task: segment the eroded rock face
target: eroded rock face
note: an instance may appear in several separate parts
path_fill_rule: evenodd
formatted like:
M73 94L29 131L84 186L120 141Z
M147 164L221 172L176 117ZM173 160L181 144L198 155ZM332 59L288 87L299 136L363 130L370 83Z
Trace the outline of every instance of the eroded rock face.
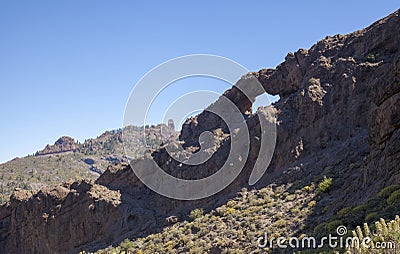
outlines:
M264 183L275 182L293 182L320 176L326 171L333 171L339 185L344 186L333 195L341 202L331 208L332 213L337 209L350 205L357 199L361 202L386 185L399 183L400 175L398 166L399 158L399 129L400 55L399 51L400 37L398 30L400 26L399 11L373 24L368 28L346 35L328 36L307 50L301 49L294 53L289 53L282 64L275 69L265 69L252 73L260 82L267 93L280 96L280 100L273 105L277 112L277 143L271 165L269 166L270 174L264 177ZM193 146L198 146L199 135L205 130L210 131L220 128L226 133L226 126L215 116L208 112L204 112L198 116L187 120L183 125L180 140ZM248 115L251 103L234 87L225 93L237 104L244 115ZM252 153L249 160L254 161L257 157L257 153ZM248 125L251 130L255 127Z
M114 227L118 227L123 211L119 206L121 205L121 195L116 191L111 191L104 187L89 181L80 181L73 183L67 183L62 186L52 187L47 187L35 194L22 190L16 191L11 198L11 203L10 207L13 212L9 215L10 225L10 235L9 240L5 245L5 249L11 252L22 253L51 253L55 251L62 252L70 250L77 246L90 242L94 242L101 238L102 233L106 230L112 231ZM39 242L37 238L40 238L43 242Z
M343 186L332 191L330 198L331 209L323 216L330 216L341 207L365 200L386 185L400 182L399 164L400 160L400 82L399 78L400 70L400 20L398 11L367 28L348 35L339 35L327 37L308 50L303 49L287 55L286 60L275 69L266 69L250 74L257 78L268 93L280 95L280 100L272 106L262 109L266 115L276 114L277 128L277 144L268 172L258 184L259 186L274 182L294 182L300 179L306 182L329 172L334 175L336 185ZM250 173L259 154L260 123L256 115L251 114L251 104L256 95L248 99L235 86L223 95L235 103L244 116L251 137L249 156L239 177L221 193L206 199L193 202L170 200L152 192L139 181L128 165L120 164L110 167L96 182L80 181L42 190L37 193L19 190L15 192L10 202L0 208L0 248L9 253L23 253L35 251L39 253L72 253L78 250L94 250L120 241L128 237L138 237L158 230L172 221L180 220L194 207L211 209L242 187L247 185ZM189 119L183 125L179 141L170 143L149 155L168 173L186 179L202 178L215 172L229 155L231 135L222 119L206 111L197 116ZM199 136L205 131L211 131L216 138L215 146L208 148L214 153L208 162L200 166L183 166L168 155L166 146L171 146L178 156L189 156L199 150ZM133 165L139 167L144 160L138 160ZM186 154L177 149L182 144ZM329 201L322 199L321 204Z
M36 193L23 190L19 190L14 193L8 206L1 209L1 220L3 225L9 229L8 234L2 234L1 248L9 253L76 253L83 249L90 249L94 246L98 247L113 243L116 238L122 240L125 234L134 232L142 234L156 225L156 221L153 210L146 209L144 204L139 200L134 201L131 196L126 196L118 190L111 190L103 185L95 184L91 179L66 183L60 186L46 187ZM126 167L120 167L116 170L121 170Z
M399 181L399 171L395 161L399 161L398 148L400 144L398 133L400 117L399 102L400 81L399 77L400 67L400 55L399 51L400 35L394 31L400 27L399 13L397 12L367 28L348 35L339 35L325 38L310 49L288 54L286 61L273 70L261 70L256 74L267 92L280 95L281 99L275 106L279 112L278 119L278 142L272 168L276 170L285 170L290 163L304 168L305 174L316 171L320 168L333 167L342 172L342 179L348 174L349 178L344 184L349 187L368 192L381 188L383 183L390 184ZM347 171L353 163L352 172Z

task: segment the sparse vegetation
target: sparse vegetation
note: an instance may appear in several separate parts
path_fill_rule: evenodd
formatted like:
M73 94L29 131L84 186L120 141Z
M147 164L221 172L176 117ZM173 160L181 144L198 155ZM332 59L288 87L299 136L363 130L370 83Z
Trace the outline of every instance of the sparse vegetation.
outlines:
M315 199L320 188L314 189L308 185L292 192L288 192L288 186L279 186L275 188L268 187L250 191L243 189L236 198L208 213L204 214L203 209L195 209L190 212L191 221L183 221L166 228L160 233L149 235L145 237L132 240L125 239L118 247L111 247L97 252L98 254L115 253L206 253L212 250L217 250L222 253L229 253L234 250L238 253L276 253L269 249L261 249L255 244L256 240L266 232L272 237L277 238L281 236L289 237L296 235L302 238L308 235L303 233L307 227L304 223L306 218L311 215L317 204ZM342 225L346 225L350 230L348 236L354 235L359 238L369 236L373 239L371 246L378 241L391 241L400 244L400 220L398 215L395 220L387 223L382 219L370 226L364 222L363 232L357 225L349 223L349 219L353 218L357 212L360 218L364 218L364 212L371 211L371 204L364 204L354 207L347 207L340 210L332 220L317 225L312 232L314 237L321 237L331 234L336 234L336 229ZM357 249L333 249L325 248L323 253L359 253L363 254L378 253L361 247ZM379 214L375 212L365 218L370 220ZM303 250L295 253L315 253L310 250ZM291 201L287 198L293 195L295 198ZM397 195L395 190L391 195ZM372 234L376 229L376 235Z
M251 190L243 189L236 198L204 215L201 209L195 209L189 214L195 220L179 222L166 228L160 233L152 234L145 237L132 240L126 240L116 247L111 247L97 252L101 254L108 253L208 253L212 251L223 253L268 253L268 249L262 249L257 246L257 239L267 233L274 237L293 235L300 232L304 226L305 219L312 213L311 209L302 205L311 203L317 192L301 188L289 193L289 186L279 186L275 188L267 187L257 190ZM292 201L288 201L289 196Z
M321 192L326 192L331 188L332 184L332 178L327 178L325 175L324 178L318 185L318 191Z
M392 185L382 189L376 196L371 198L366 202L360 205L348 207L345 207L338 211L327 223L338 220L342 221L344 226L345 225L351 228L355 228L365 222L367 223L371 223L381 218L388 219L392 218L397 215L400 208L400 189L398 185Z

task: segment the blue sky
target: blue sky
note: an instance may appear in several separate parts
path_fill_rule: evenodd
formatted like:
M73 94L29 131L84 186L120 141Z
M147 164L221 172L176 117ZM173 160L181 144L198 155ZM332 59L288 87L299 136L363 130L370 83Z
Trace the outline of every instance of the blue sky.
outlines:
M105 130L121 127L125 104L134 85L145 73L164 61L184 55L200 53L220 55L231 59L251 70L277 66L289 51L295 51L300 48L309 48L312 44L328 35L351 32L364 27L396 10L399 5L394 1L230 1L158 1L28 1L3 1L0 4L0 114L2 120L0 136L0 162L31 153L55 141L60 135L68 135L82 141L86 138L97 136ZM227 87L220 83L215 90L222 91Z

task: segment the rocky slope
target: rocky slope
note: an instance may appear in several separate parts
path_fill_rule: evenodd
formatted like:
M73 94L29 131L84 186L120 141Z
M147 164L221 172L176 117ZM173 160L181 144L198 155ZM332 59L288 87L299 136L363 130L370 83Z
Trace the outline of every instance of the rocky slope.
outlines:
M200 252L221 253L225 249L244 249L245 244L254 244L255 238L264 232L273 230L277 233L286 235L319 233L336 229L332 225L343 223L350 227L378 217L391 217L400 210L400 203L395 184L400 183L400 129L400 51L400 22L399 11L396 12L364 29L347 35L338 35L321 40L308 50L303 49L287 55L285 61L274 69L266 69L247 75L241 82L250 76L256 77L268 93L281 96L278 102L261 110L268 121L276 121L270 117L276 114L277 130L277 144L268 172L254 188L257 202L241 205L248 179L258 155L259 143L256 138L251 138L249 155L242 172L236 180L222 192L209 198L196 201L178 201L165 198L149 190L138 179L127 164L119 164L111 167L94 182L85 180L43 189L36 193L22 190L15 192L10 202L0 208L0 248L9 253L55 253L75 253L81 250L93 251L128 238L134 239L147 236L155 242L169 242L165 235L154 234L171 224L188 219L189 212L195 208L201 208L211 216L220 216L209 221L224 220L227 232L241 227L248 230L240 236L245 240L233 242L221 248L222 243L207 244L202 242ZM206 111L186 121L180 134L180 142L189 154L198 150L200 133L211 131L216 138L212 157L203 166L183 166L171 159L166 151L168 146L176 147L176 143L172 142L150 154L166 172L184 178L199 178L212 174L225 160L229 152L231 136L223 122L214 115ZM244 115L251 137L260 137L260 119L251 112L251 102L234 86L222 95L233 101ZM256 214L249 227L228 221L224 211L215 213L214 209L225 205L239 219L247 216L236 215L236 210L249 210L248 214ZM181 244L168 244L168 252L188 251L189 242L184 240L181 235L173 235L174 239ZM191 241L202 241L197 234L205 230L191 226L189 231L182 231L183 224L176 224L177 231L189 235ZM307 207L299 221L295 223L291 221L297 213L295 209L302 210ZM134 161L134 166L140 167L149 157ZM136 250L146 249L139 238ZM270 200L265 196L272 196L275 201L271 209ZM220 230L210 224L206 231ZM263 216L272 211L275 217ZM261 251L253 246L250 250Z

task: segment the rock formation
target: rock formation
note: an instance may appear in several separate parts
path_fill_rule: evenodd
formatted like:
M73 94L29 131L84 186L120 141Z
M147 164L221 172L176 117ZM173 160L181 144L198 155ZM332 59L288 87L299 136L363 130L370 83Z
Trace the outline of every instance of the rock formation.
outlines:
M62 136L53 144L55 145L47 145L43 150L36 152L36 155L44 155L57 153L61 153L73 151L77 148L77 144L73 138L66 136Z
M284 61L275 69L266 69L249 74L257 78L268 93L280 96L280 100L270 107L261 109L266 113L275 111L277 124L277 144L269 171L256 186L261 186L272 182L291 183L298 181L309 182L316 177L322 177L329 170L333 175L337 187L329 197L321 200L320 205L330 204L330 210L324 215L316 215L313 219L318 220L351 203L363 201L386 185L400 182L399 164L400 160L400 51L400 22L399 11L396 12L364 29L347 35L338 35L321 40L308 50L302 49L294 53L289 53ZM21 190L15 191L10 202L0 208L1 237L0 248L9 253L25 253L29 252L44 253L72 253L82 250L94 250L120 241L128 237L138 237L158 230L173 219L182 218L194 207L200 206L210 210L247 184L248 177L258 153L258 140L252 137L260 136L259 119L251 113L251 102L234 86L223 95L233 101L244 115L251 135L250 153L242 173L226 190L212 197L197 201L179 201L167 199L147 189L138 179L127 164L113 165L94 182L80 181L43 189L37 193ZM183 125L179 142L171 142L151 155L163 169L171 174L184 178L199 178L212 174L224 160L229 152L230 134L221 119L209 112L205 111L198 116L188 119ZM169 157L165 148L182 144L188 153L198 151L200 133L210 130L216 138L214 153L208 162L200 166L181 166ZM144 160L136 160L133 165L139 165Z

